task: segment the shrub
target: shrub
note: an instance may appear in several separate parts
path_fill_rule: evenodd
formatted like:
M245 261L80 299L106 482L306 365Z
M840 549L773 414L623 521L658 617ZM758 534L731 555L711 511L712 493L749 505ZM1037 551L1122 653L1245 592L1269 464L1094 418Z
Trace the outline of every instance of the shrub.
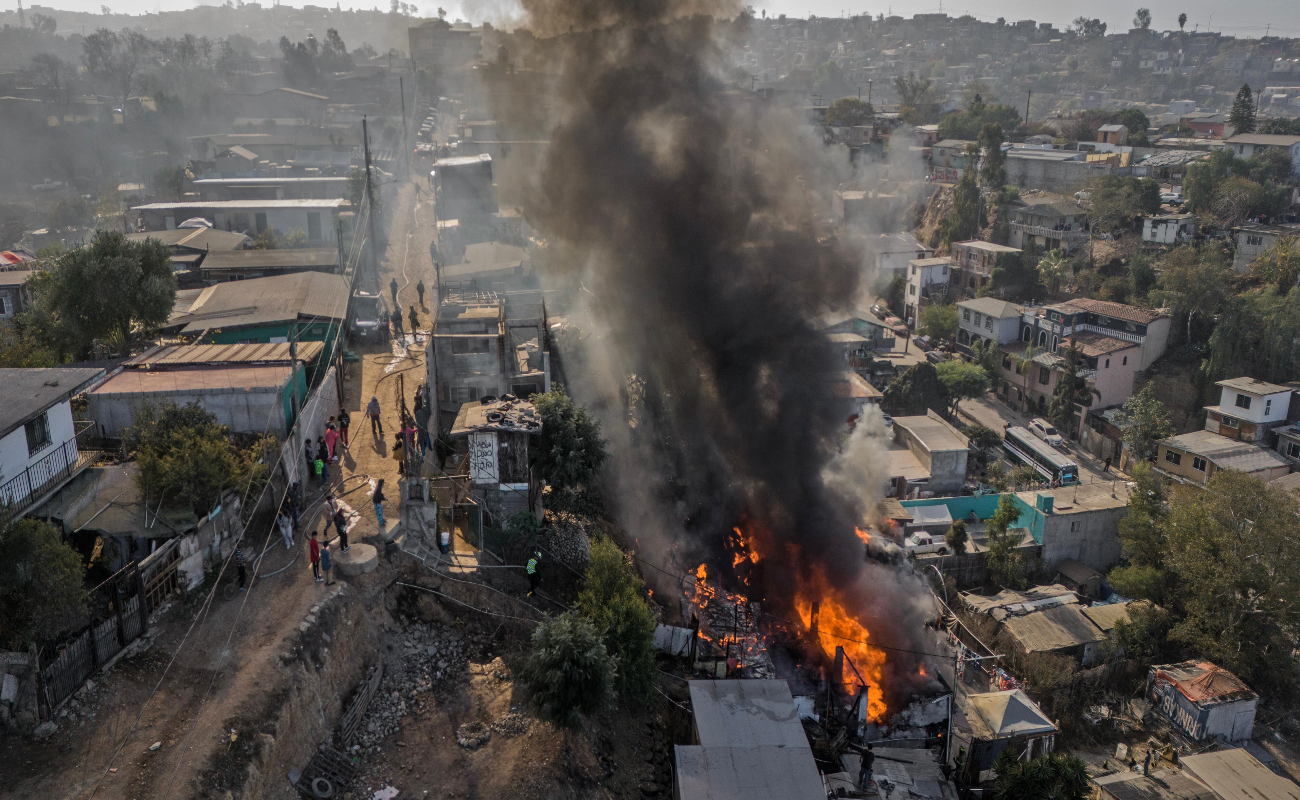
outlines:
M607 707L612 701L616 676L616 669L594 624L572 611L545 621L534 631L532 639L533 648L518 670L519 681L537 717L564 727L574 728L580 723L582 714L589 714Z
M605 648L617 665L616 689L623 700L639 705L648 700L653 689L656 669L654 661L653 640L656 623L650 608L643 597L641 581L628 564L622 551L608 538L600 538L593 542L583 590L579 595L578 611L601 631Z
M20 519L0 531L0 607L5 610L0 616L0 646L10 649L17 649L77 627L86 620L87 594L84 584L85 567L79 554L62 540L59 530L50 524L29 519Z

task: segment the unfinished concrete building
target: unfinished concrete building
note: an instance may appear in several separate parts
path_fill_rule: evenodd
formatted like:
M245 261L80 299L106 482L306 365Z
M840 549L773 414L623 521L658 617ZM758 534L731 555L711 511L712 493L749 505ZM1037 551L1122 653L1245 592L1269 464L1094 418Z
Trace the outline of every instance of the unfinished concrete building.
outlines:
M450 430L463 404L508 394L526 398L536 393L549 391L551 378L544 297L540 291L453 295L439 307L435 329L426 350L427 385L439 411L436 434L444 434Z

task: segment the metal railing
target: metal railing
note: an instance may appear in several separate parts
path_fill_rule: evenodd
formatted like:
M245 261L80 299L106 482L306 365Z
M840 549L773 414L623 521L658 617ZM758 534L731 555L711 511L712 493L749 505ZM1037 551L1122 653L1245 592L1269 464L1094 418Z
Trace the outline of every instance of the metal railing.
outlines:
M1087 231L1081 229L1061 230L1021 223L1011 222L1010 229L1026 235L1040 236L1057 239L1067 242L1073 242L1086 240L1088 236Z
M96 425L93 421L78 421L74 437L51 449L46 455L0 486L0 526L23 515L40 500L102 457L102 451L84 448L84 444L92 440Z

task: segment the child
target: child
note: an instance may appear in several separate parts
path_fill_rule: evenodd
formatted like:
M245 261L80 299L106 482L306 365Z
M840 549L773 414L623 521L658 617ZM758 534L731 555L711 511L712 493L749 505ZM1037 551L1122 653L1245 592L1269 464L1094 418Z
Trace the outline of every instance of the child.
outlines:
M317 538L317 534L314 530L311 535L309 546L309 554L311 566L316 582L323 582L320 572L320 546Z
M334 582L331 577L332 561L328 540L322 544L320 551L320 565L324 572L326 580L326 585L332 585Z
M287 510L282 509L277 518L277 524L281 533L286 549L291 549L294 543L292 518Z

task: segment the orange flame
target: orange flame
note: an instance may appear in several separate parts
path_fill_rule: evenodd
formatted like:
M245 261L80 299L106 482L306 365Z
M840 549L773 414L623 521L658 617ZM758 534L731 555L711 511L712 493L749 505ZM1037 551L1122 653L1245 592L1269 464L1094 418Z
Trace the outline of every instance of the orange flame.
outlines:
M869 544L871 540L871 535L868 531L861 528L855 528L855 533L860 540L865 544Z
M706 566L703 562L697 567L696 574L697 581L703 581L707 580L707 571Z
M819 571L811 586L801 587L795 602L797 612L804 626L812 627L811 606L814 597L819 603L818 628L818 644L829 658L833 658L837 646L843 646L846 655L868 686L868 718L874 722L883 722L887 709L882 691L883 678L886 660L884 652L868 644L871 633L846 607L843 599ZM846 663L843 675L831 677L847 685L859 685L858 676Z

